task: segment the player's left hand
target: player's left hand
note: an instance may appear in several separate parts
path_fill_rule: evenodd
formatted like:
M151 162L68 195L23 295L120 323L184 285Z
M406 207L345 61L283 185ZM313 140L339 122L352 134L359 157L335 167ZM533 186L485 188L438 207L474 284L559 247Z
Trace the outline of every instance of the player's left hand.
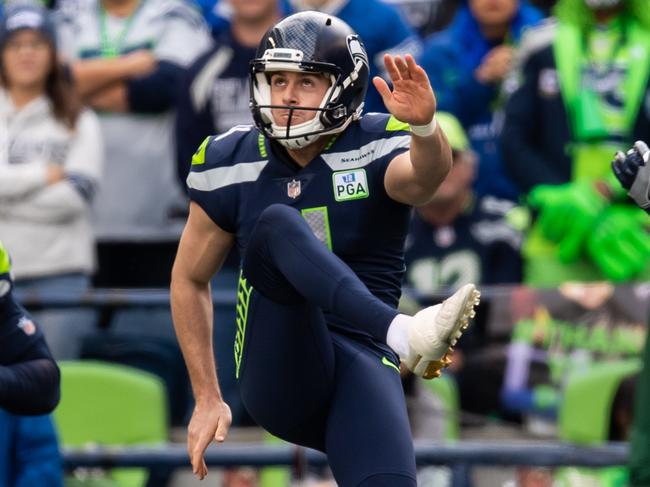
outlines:
M413 56L406 54L403 60L400 56L393 56L384 54L384 63L391 80L393 87L392 92L384 79L377 77L373 77L373 84L381 96L388 111L400 121L413 125L425 125L431 122L436 110L436 99L427 75L423 68L415 63Z

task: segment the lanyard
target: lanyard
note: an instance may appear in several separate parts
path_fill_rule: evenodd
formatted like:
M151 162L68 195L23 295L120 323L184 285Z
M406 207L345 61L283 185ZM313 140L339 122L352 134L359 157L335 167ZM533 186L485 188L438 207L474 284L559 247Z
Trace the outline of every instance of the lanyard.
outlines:
M140 4L136 9L126 20L121 30L114 39L110 39L108 34L107 17L106 11L99 2L100 31L101 53L104 58L113 58L118 57L121 53L122 45L127 35L140 8Z

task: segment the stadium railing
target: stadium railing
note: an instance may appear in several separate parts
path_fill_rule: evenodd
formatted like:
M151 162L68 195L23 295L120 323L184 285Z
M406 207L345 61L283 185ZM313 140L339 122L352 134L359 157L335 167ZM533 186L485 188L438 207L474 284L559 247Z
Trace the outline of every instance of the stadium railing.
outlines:
M603 467L627 464L628 446L621 443L587 447L577 446L564 443L540 443L505 442L473 443L461 441L454 443L416 443L416 457L419 465L445 465L451 468L452 487L470 487L471 471L476 466L525 466L558 467L564 466ZM17 293L19 300L29 309L91 307L111 312L116 309L146 307L169 307L169 291L165 289L95 289L81 295L72 295L66 292L36 293ZM94 468L131 467L189 467L189 462L185 445L171 444L160 448L142 448L138 447L120 448L63 449L64 461L66 469L82 467ZM327 461L321 453L303 448L284 445L268 445L260 443L249 445L224 445L209 448L206 455L206 463L211 466L221 467L232 466L292 466L298 470L306 464L323 465ZM235 304L236 290L213 289L213 302L215 306L231 306ZM483 289L482 300L484 305L489 303L492 298L509 291L505 288ZM425 301L438 301L447 295L441 294L426 297Z
M526 466L553 467L568 466L603 467L627 464L628 445L623 443L613 443L592 447L580 447L562 443L499 442L479 443L462 442L454 443L416 442L416 460L419 465L445 465L451 468L451 483L453 487L467 487L471 485L470 478L471 469L478 466ZM64 463L67 469L82 467L92 468L139 467L153 468L162 466L184 468L190 466L185 445L171 445L158 448L121 448L63 449ZM326 464L326 458L321 452L289 445L274 445L252 444L210 446L205 454L206 465L216 467L239 466L278 466L303 467L307 464L317 466Z

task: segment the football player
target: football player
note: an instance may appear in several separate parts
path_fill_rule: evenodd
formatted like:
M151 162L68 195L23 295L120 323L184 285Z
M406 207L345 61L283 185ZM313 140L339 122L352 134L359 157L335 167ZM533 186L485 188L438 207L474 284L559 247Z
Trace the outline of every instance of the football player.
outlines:
M336 481L342 486L416 486L414 451L399 374L400 358L414 374L432 379L449 360L447 355L473 315L480 293L469 283L445 301L409 317L396 311L404 269L403 250L411 206L427 203L451 167L451 150L435 119L436 100L426 74L411 56L384 58L394 89L378 76L373 81L390 113L361 115L368 82L368 58L361 40L345 22L320 12L301 12L281 20L263 37L250 71L251 108L255 126L238 126L223 135L208 138L195 153L187 182L192 203L172 273L171 294L174 323L192 381L196 404L188 429L188 448L194 473L202 479L207 472L203 454L211 440L224 441L231 421L230 409L220 395L211 342L212 311L209 282L232 246L237 245L242 256L235 348L236 371L244 404L257 423L284 440L326 452Z
M38 415L52 412L58 403L60 395L59 387L60 379L59 370L49 351L42 334L23 307L17 303L12 293L13 283L9 256L2 242L0 242L0 408L17 415Z

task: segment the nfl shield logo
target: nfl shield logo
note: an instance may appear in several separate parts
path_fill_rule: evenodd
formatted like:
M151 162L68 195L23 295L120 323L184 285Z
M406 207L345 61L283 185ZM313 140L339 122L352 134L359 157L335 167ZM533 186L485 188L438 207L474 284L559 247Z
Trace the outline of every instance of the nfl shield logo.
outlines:
M294 199L300 195L301 191L301 184L300 180L293 180L287 183L287 193L290 198Z

